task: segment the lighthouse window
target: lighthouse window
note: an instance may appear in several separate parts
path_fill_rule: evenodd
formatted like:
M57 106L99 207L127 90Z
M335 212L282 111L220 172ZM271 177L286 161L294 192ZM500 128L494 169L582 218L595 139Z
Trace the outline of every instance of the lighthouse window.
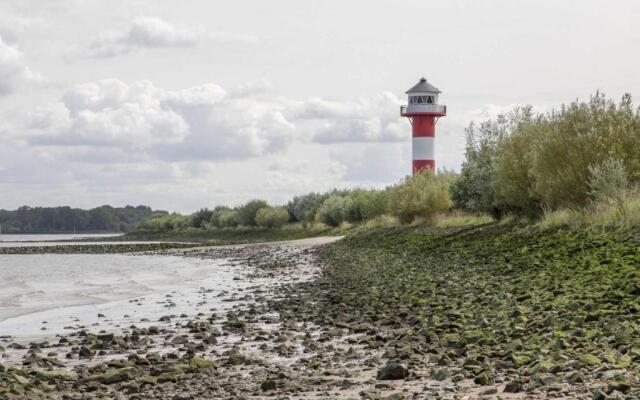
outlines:
M427 104L433 104L433 96L427 96Z

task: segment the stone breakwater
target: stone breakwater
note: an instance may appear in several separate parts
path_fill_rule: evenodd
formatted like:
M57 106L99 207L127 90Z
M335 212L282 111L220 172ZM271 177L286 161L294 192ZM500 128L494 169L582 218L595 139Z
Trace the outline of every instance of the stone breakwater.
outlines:
M41 246L36 245L30 246L0 247L0 255L41 254L108 254L155 251L179 248L190 248L198 246L200 244L188 243L167 242L149 243L135 243L119 244L115 242L112 244L92 244L88 242L87 244L64 245L64 244Z

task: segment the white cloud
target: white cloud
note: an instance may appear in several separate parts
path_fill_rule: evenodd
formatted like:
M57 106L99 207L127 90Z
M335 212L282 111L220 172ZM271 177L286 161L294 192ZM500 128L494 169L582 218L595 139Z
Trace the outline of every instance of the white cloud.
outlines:
M191 47L204 40L209 40L220 43L244 42L249 43L256 42L255 38L249 35L220 32L209 33L197 28L178 26L157 17L142 16L133 19L123 29L104 32L85 49L85 55L91 58L106 58L129 53L146 48Z
M291 140L296 127L281 113L283 106L277 102L258 99L249 95L244 97L230 96L220 86L209 84L175 91L158 88L148 81L137 82L129 85L121 81L110 79L76 86L68 90L59 101L38 109L29 115L25 125L31 145L50 146L64 146L71 157L87 153L87 148L110 148L121 158L124 153L130 159L195 160L236 159L276 153L284 149ZM102 158L109 159L101 149Z
M408 124L399 114L399 105L403 103L398 97L388 91L374 96L354 101L332 101L316 98L296 103L291 109L289 115L295 119L313 121L317 122L312 138L313 142L325 144L338 143L377 142L398 142L406 139Z
M382 183L387 184L394 182L408 173L411 167L409 141L405 140L406 143L372 143L341 145L339 149L334 149L331 153L331 158L335 160L338 164L336 167L340 172L344 180L354 182L362 182L374 184Z
M0 96L13 92L23 86L32 83L42 81L42 77L35 73L24 64L24 55L17 47L8 45L0 36Z

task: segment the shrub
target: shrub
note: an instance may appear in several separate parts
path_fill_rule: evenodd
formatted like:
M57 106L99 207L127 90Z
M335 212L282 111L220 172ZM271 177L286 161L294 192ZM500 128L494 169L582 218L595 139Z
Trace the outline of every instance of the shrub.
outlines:
M209 224L214 227L220 228L223 227L220 221L220 217L225 211L229 211L230 209L229 207L223 206L216 206L212 212L209 220Z
M589 194L593 196L596 201L604 203L612 203L616 205L622 214L624 212L624 201L629 187L629 183L626 171L623 162L620 160L609 159L599 165L589 167L590 178L588 183L590 188Z
M238 220L237 211L233 210L227 208L227 209L220 210L217 214L216 220L217 220L218 227L223 228L235 227L239 224Z
M449 193L450 187L454 176L450 174L442 174L436 175L431 170L426 170L421 173L408 178L391 189L388 206L392 214L397 216L402 223L409 223L418 217L426 218L427 220L431 220L434 214L451 208L452 204Z
M256 226L256 222L255 218L258 211L262 208L268 207L266 201L260 200L252 200L237 208L237 220L240 225L251 226Z
M587 102L574 102L546 116L544 122L537 125L539 141L535 149L535 162L532 170L536 181L536 190L542 202L553 208L583 206L591 199L589 183L591 172L590 167L601 165L608 159L615 159L623 162L631 184L637 182L640 178L640 110L634 110L630 95L625 95L618 106L599 92Z
M295 221L306 222L311 222L324 201L329 197L329 194L311 193L300 196L296 196L287 204L287 208Z
M347 211L352 205L352 201L347 197L342 196L338 194L333 194L324 201L318 212L318 217L321 222L333 227L337 227L346 220Z
M289 213L285 207L265 207L258 210L256 215L255 220L258 226L269 228L278 228L284 225L289 219Z
M206 208L204 208L192 214L190 222L192 227L199 228L203 228L207 222L209 222L213 214L213 211Z
M358 189L349 193L347 197L350 201L348 200L345 218L348 222L357 223L369 220L385 213L387 200L387 192L383 191Z

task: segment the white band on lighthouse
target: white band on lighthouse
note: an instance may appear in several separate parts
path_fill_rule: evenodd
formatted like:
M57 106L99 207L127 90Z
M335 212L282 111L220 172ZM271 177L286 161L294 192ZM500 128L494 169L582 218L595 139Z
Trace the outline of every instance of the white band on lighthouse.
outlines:
M434 143L434 137L413 137L412 146L412 160L435 160Z

